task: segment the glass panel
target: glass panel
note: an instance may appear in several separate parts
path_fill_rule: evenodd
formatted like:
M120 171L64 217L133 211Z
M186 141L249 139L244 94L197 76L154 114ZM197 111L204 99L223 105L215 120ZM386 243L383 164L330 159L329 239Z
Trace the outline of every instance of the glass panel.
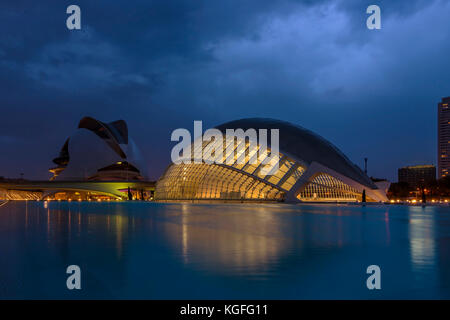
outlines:
M242 148L245 152L246 147L245 145L245 141L240 141L240 142L233 151L232 153L228 154L226 160L225 164L228 165L233 165L236 161L236 153L241 150L238 148ZM242 154L242 151L239 153Z
M288 192L299 179L303 174L305 171L306 170L302 167L298 167L293 171L292 172L288 178L282 183L281 188L287 190Z
M276 200L282 199L285 193L280 193L277 189L270 186L247 175L238 172L220 165L197 164L194 163L190 164L171 165L168 169L163 177L158 182L158 186L155 193L155 199L161 200L204 199L242 200L249 199Z
M341 181L327 174L322 173L315 177L297 197L303 201L355 201L360 199L361 195L353 188L345 184Z

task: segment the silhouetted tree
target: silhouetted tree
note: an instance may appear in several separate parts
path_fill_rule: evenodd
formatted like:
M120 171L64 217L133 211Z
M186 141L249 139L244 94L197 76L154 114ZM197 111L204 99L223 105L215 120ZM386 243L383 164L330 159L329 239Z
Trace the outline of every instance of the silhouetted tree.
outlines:
M408 183L404 182L399 182L397 183L391 183L390 187L388 191L388 197L391 198L396 198L394 197L400 198L404 198L408 197L410 192L415 190L409 186Z

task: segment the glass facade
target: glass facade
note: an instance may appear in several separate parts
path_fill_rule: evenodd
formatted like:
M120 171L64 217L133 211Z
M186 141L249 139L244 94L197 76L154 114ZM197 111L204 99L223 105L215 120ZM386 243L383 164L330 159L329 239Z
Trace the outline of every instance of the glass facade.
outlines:
M278 170L269 174L262 168L267 165L262 163L266 157L270 155L270 150L259 155L260 145L252 144L248 141L235 138L234 142L224 139L223 144L225 152L215 155L213 151L218 142L205 142L191 145L191 163L172 164L158 182L155 194L155 200L179 200L186 199L199 200L203 199L238 200L267 200L274 201L283 200L286 194L293 186L305 171L304 167L283 154L273 158L271 164L278 163ZM219 164L194 163L195 159L201 154L199 148L203 149L203 157L207 155L208 159L221 160Z
M209 199L232 200L252 199L269 200L282 200L284 192L278 188L269 185L248 175L244 174L221 165L213 164L178 164L170 167L162 180L158 182L158 187L154 198L160 200L177 200L190 199L194 200Z
M269 150L261 152L262 147L255 143L236 138L228 142L224 137L223 141L200 141L191 145L190 150L191 154L179 158L184 159L184 163L170 165L158 183L155 192L155 200L236 200L283 201L289 193L290 200L292 195L301 201L332 202L340 201L349 202L362 200L362 194L352 187L330 175L319 171L310 181L302 181L307 184L297 196L293 188L305 172L307 168L304 164L283 153L273 158L271 164L279 164L272 171L262 170L265 165L262 161L271 155ZM201 161L202 157L210 162ZM366 201L374 201L368 197ZM300 188L300 182L296 188Z
M345 184L341 181L325 173L321 173L313 178L307 185L300 194L296 197L302 201L354 201L361 200L361 194L359 193L353 188Z

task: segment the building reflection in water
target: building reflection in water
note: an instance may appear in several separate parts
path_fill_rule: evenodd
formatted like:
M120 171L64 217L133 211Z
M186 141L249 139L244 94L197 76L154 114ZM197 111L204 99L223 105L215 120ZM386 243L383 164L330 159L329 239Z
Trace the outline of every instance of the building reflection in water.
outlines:
M438 260L438 251L435 232L437 227L435 220L436 216L435 212L436 208L431 206L425 207L412 206L408 208L409 210L408 221L408 231L412 270L413 274L413 280L412 287L416 290L422 290L425 288L438 288L443 284L440 284L438 269L439 269Z
M171 220L164 224L164 232L167 239L181 255L184 263L207 271L256 275L267 270L270 266L291 249L293 240L283 236L283 230L282 220L275 215L269 213L267 208L263 207L252 208L254 216L249 219L242 211L249 210L243 206L235 206L235 213L229 212L224 218L220 213L220 208L213 208L203 205L180 204L181 217L174 216ZM213 220L210 215L215 215Z
M311 258L307 250L337 250L350 243L362 245L366 239L364 228L365 214L345 207L339 209L317 206L302 207L285 205L253 205L249 204L233 205L167 204L157 216L146 212L145 216L135 217L126 204L107 204L50 201L46 209L41 202L40 214L30 216L26 209L25 228L30 225L37 230L41 222L45 222L47 241L51 246L64 243L68 246L60 250L69 250L71 239L95 240L98 246L105 245L105 253L114 251L117 259L121 260L131 237L140 235L158 237L162 237L178 251L184 264L190 264L216 272L263 273L278 265L280 260L294 256L301 259L303 255ZM384 220L386 236L380 237L389 243L389 217L387 213ZM352 217L352 223L348 222L348 217Z
M436 249L435 236L434 232L436 227L435 222L435 215L433 213L434 208L429 206L425 207L411 206L409 209L409 213L408 217L409 221L409 240L412 265L414 269L421 269L434 268L436 261Z
M41 202L24 202L11 203L11 217L7 218L3 213L4 221L9 221L11 230L16 230L11 241L18 245L27 244L22 247L18 247L17 251L32 257L44 252L57 260L47 261L40 258L35 261L37 265L47 264L50 269L62 264L63 268L69 265L89 261L90 269L94 270L96 265L105 270L105 262L114 263L114 270L126 270L126 260L124 256L124 245L128 244L129 229L132 225L129 217L120 205L112 207L107 204L51 201L47 203ZM118 280L126 278L126 272L117 272ZM32 243L25 239L33 239ZM22 228L25 232L19 232Z
M102 203L50 201L45 209L43 202L17 203L10 207L11 213L3 210L0 225L14 231L11 244L20 255L11 255L11 265L25 265L30 269L36 268L46 276L53 276L68 265L77 264L87 268L91 283L95 284L96 292L101 292L101 297L119 296L127 290L131 294L137 290L143 290L143 295L155 289L153 297L160 297L160 288L154 284L162 279L176 285L186 275L188 279L233 279L238 283L243 280L252 280L252 284L272 281L276 288L297 283L309 284L309 279L328 277L335 279L334 265L341 265L341 272L346 273L351 264L346 257L353 256L361 258L367 245L385 248L390 242L390 217L388 212L374 208L355 206L337 206L270 204L200 204L176 203L172 204L150 203ZM28 289L45 288L45 276L41 277ZM20 279L24 271L10 268L6 271L16 274L10 279ZM416 239L418 230L411 228L412 239ZM416 250L416 243L411 241L412 251ZM59 282L55 284L55 292L60 289ZM60 274L64 281L65 272Z
M182 258L183 263L198 270L215 273L262 277L269 276L282 268L294 270L302 263L308 263L312 260L321 259L328 253L340 250L348 244L357 241L361 246L366 240L364 214L358 213L355 217L354 209L343 207L338 210L334 208L328 212L327 207L305 207L282 205L229 205L173 204L171 209L167 210L167 222L163 224L165 236ZM390 240L383 232L389 233L388 217L380 221L382 241L383 246ZM353 222L348 224L350 215Z

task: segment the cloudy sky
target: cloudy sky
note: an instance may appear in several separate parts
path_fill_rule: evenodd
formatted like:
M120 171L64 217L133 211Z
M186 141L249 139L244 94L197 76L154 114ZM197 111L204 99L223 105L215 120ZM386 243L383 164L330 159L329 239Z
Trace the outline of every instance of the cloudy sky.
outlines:
M203 120L205 128L231 120L248 117L269 117L289 121L312 130L330 140L354 162L362 167L364 157L369 157L369 175L396 180L396 170L399 166L436 162L436 107L442 96L450 96L450 1L428 0L386 1L214 0L40 1L2 0L0 9L0 176L17 177L22 171L28 179L47 179L50 175L47 171L65 140L74 130L82 117L88 115L103 121L126 120L131 134L145 156L151 178L158 178L170 160L170 132L179 127L192 129L194 120ZM366 29L366 9L371 3L381 6L382 30ZM66 29L66 8L72 4L80 5L82 30Z

